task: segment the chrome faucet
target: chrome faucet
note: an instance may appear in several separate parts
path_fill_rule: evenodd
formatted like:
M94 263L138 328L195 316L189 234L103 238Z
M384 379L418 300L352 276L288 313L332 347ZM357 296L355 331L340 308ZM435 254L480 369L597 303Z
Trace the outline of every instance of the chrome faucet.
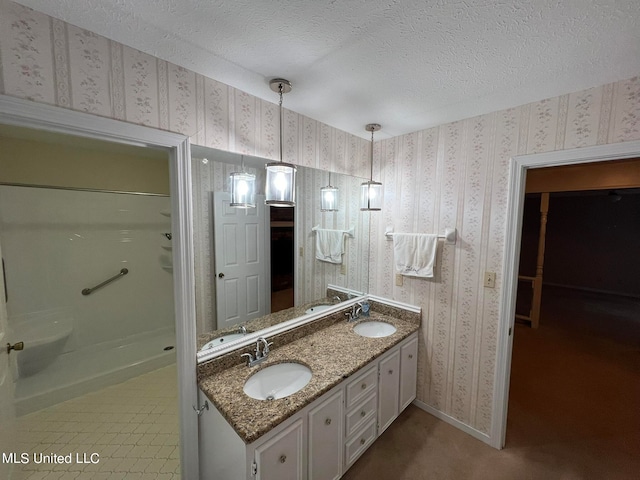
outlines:
M252 367L266 360L267 356L270 351L269 347L274 344L273 342L269 342L263 337L259 337L256 343L255 356L250 353L245 353L240 356L243 357L247 357L247 366Z
M348 311L344 314L347 318L347 322L352 322L358 319L362 310L362 303L358 302L354 304L353 303L351 311Z
M243 334L241 335L246 335L247 333L246 327L244 326L240 326L238 329L238 333Z
M339 303L343 302L342 301L341 297L340 297L336 295L332 299L333 302L334 300L336 304Z

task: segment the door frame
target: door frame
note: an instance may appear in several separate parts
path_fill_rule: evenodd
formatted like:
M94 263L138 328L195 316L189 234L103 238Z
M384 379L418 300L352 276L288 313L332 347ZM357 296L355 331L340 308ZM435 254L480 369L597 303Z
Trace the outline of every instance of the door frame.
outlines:
M177 359L180 431L180 445L181 477L188 480L199 478L197 416L192 409L197 403L196 362L195 290L191 170L189 137L182 135L71 110L4 95L0 95L0 123L144 147L159 147L168 150L170 159L170 186L172 213L173 266Z
M528 169L596 162L619 160L627 158L640 157L640 141L626 142L511 157L508 190L508 199L506 215L505 246L502 271L503 285L501 293L501 303L497 334L495 375L494 380L492 418L490 440L490 445L499 449L504 448L506 436L508 400L513 340L513 328L515 321L515 308L523 209L524 204L526 173Z

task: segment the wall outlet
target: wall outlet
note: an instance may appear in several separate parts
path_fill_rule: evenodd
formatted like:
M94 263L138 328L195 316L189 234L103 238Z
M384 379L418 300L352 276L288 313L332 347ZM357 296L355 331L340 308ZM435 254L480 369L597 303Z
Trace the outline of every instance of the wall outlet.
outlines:
M299 249L299 255L300 257L304 257L304 247L300 246Z
M489 288L495 288L496 274L495 272L485 272L484 277L484 287Z
M342 263L341 265L340 272L342 275L346 275L347 273L347 267L345 263Z
M403 284L403 275L401 274L395 274L395 285L398 286L402 286Z

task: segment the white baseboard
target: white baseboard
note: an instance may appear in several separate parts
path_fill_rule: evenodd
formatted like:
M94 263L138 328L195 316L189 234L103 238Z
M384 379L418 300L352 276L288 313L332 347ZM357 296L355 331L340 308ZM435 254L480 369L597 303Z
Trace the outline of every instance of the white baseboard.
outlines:
M419 408L445 422L481 441L495 448L492 444L490 436L438 410L419 400L414 400L412 403Z

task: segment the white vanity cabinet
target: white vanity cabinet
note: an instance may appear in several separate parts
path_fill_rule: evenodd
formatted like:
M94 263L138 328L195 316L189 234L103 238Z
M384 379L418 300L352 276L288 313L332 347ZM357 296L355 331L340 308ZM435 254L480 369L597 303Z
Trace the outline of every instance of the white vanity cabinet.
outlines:
M417 379L418 340L417 336L413 336L401 346L400 351L400 359L399 412L403 411L416 397Z
M254 448L254 464L252 468L256 480L267 480L302 479L304 468L304 438L303 418L297 418L286 428L274 435L264 436Z
M215 407L205 410L199 420L200 440L199 444L201 479L230 480L338 480L415 397L417 373L417 332L407 338L280 424L251 444L245 444ZM200 391L201 406L206 398Z
M379 362L378 408L378 434L381 434L390 425L400 412L399 407L400 381L400 349L396 348L384 356Z
M338 480L342 475L342 451L343 425L343 404L344 398L343 389L339 388L335 393L330 393L327 398L323 397L314 403L308 415L308 450L309 454L308 467L308 480Z

